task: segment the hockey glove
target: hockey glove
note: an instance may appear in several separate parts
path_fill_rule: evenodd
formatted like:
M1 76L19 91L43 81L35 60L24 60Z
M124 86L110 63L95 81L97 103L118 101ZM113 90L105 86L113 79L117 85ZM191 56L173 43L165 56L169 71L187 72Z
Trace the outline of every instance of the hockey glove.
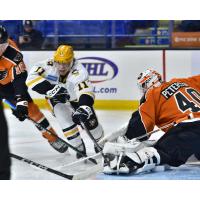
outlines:
M68 91L65 88L58 85L57 85L55 86L54 87L54 88L48 91L47 90L46 97L48 99L50 99L53 104L62 103L66 103L70 98Z
M28 114L28 102L26 100L22 100L24 99L20 96L16 96L17 101L16 106L16 110L12 110L13 114L14 115L21 121L23 121L27 118Z
M72 115L72 119L74 123L79 124L80 124L80 121L84 123L85 122L89 119L90 119L90 117L93 113L91 108L88 106L80 106Z

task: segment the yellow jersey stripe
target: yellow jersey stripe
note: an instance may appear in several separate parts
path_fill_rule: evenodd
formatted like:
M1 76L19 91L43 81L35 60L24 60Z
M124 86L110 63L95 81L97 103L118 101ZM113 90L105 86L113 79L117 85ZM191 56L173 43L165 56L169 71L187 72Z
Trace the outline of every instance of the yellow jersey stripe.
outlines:
M40 76L31 81L27 82L27 86L29 87L33 85L35 83L43 79L44 78Z
M80 131L78 129L76 126L75 128L64 133L65 137L67 137L75 134Z

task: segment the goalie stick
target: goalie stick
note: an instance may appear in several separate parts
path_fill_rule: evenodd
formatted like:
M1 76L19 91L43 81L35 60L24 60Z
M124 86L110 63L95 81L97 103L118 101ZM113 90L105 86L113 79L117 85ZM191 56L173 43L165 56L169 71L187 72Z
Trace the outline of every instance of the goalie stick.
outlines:
M57 149L55 149L61 153L65 152L66 150L67 152L68 147L69 147L81 155L81 156L86 157L87 157L87 155L80 151L76 148L59 137L57 136L60 142L63 143L62 151L60 151ZM53 133L49 130L41 125L41 124L38 123L34 120L28 116L26 116L26 118L33 122L35 125L41 129L45 130L51 134L55 135L53 134L55 133ZM3 102L7 104L10 107L15 110L16 108L16 106L12 104L12 103L5 99L3 99ZM87 159L90 160L92 163L97 164L96 160L91 158Z
M125 135L127 128L128 124L127 124L118 130L108 135L107 135L98 142L101 144L105 144L107 142L111 142L115 140L120 136L121 136ZM128 141L131 142L131 141L134 142L136 140L138 140L151 135L155 133L171 126L173 126L177 123L174 122L170 123L159 128L150 132L144 134L138 137L134 138Z
M128 123L125 124L125 125L116 131L110 134L103 137L99 142L100 145L104 145L107 142L111 142L115 140L120 136L126 135L125 134L126 132L128 127ZM140 136L132 139L132 141L141 139L143 138L151 135L166 128L168 128L172 126L176 125L181 122L185 120L191 119L195 117L194 116L190 114L189 115L179 119L180 120L178 120L174 122L172 122L161 127L157 129Z
M161 127L157 129L152 131L145 134L132 139L130 141L138 140L143 138L146 137L150 136L155 133L164 129L175 125L176 123L177 122L172 122L168 124Z
M192 113L187 116L181 118L175 121L165 125L155 130L149 132L145 134L135 138L131 139L130 141L138 140L144 138L144 137L148 137L157 132L162 130L176 125L181 122L185 120L191 119L195 118L194 117Z

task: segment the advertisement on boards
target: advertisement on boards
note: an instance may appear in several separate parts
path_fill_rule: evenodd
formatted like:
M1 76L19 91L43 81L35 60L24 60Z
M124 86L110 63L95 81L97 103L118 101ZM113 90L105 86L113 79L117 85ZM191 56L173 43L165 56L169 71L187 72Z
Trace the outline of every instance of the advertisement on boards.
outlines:
M200 47L200 32L175 32L173 33L172 34L172 47Z
M87 70L89 74L90 79L94 86L94 91L96 96L96 100L139 100L141 96L137 86L137 78L139 74L148 68L153 68L162 74L162 51L75 51L75 57ZM35 64L40 61L53 57L53 51L31 52L25 51L23 52L26 65L29 69ZM33 94L33 98L42 98L37 94Z

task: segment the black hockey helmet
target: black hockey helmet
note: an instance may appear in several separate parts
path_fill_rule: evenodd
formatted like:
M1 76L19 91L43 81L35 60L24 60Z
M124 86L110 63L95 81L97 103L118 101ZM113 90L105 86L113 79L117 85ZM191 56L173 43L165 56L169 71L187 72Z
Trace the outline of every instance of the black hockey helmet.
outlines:
M8 38L8 34L6 28L4 26L0 25L0 44L5 43L6 43Z

